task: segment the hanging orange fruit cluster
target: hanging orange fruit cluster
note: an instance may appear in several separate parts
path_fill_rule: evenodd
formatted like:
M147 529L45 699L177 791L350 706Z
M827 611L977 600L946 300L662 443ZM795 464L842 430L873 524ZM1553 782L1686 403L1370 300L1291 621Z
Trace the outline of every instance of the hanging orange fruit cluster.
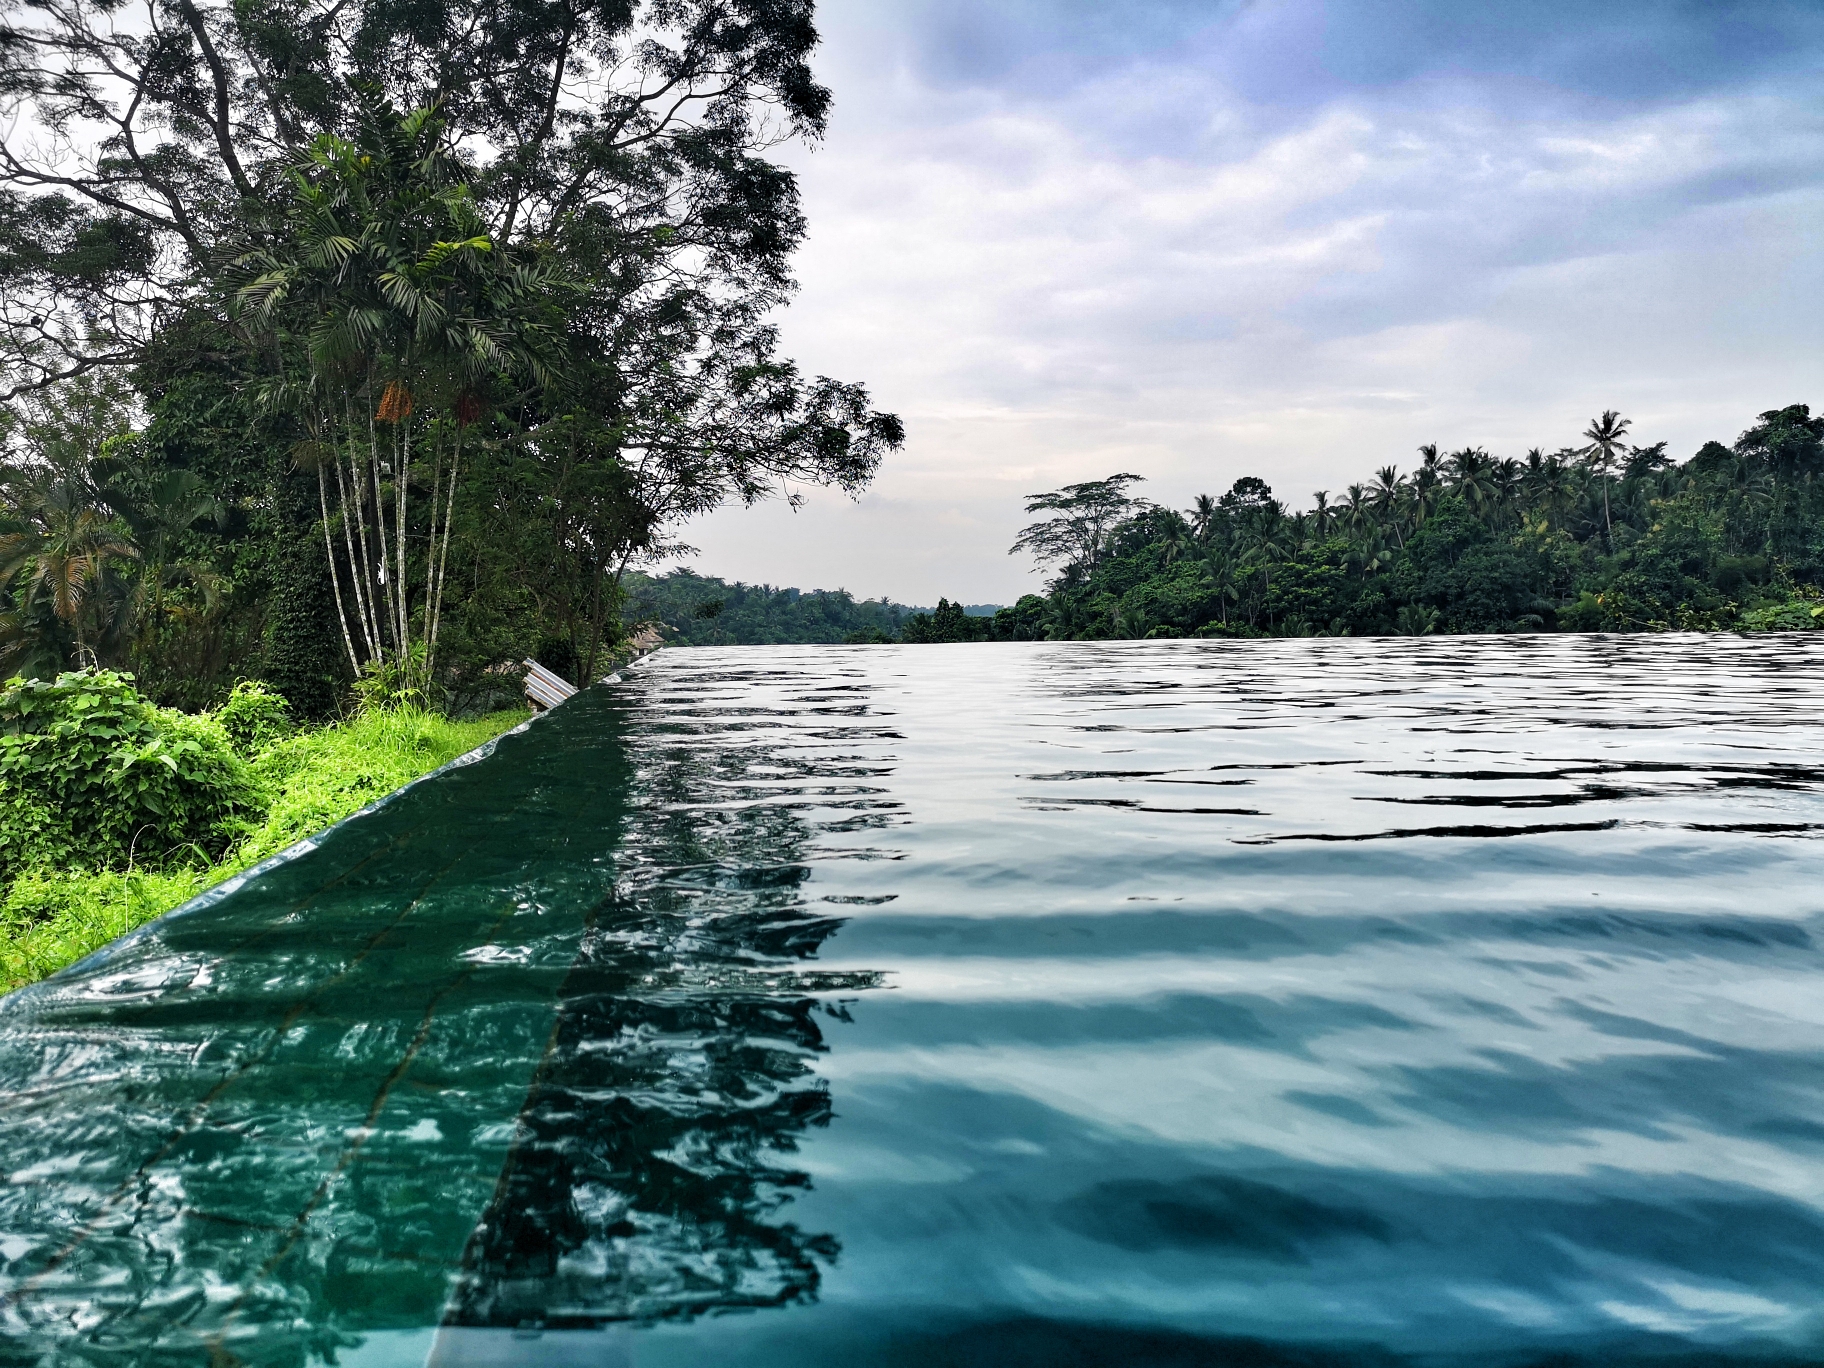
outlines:
M482 411L480 402L473 394L465 393L458 398L454 407L456 417L461 425L466 426L474 423L480 418Z
M378 421L396 423L403 421L413 410L413 401L410 392L402 382L395 380L387 384L375 415Z

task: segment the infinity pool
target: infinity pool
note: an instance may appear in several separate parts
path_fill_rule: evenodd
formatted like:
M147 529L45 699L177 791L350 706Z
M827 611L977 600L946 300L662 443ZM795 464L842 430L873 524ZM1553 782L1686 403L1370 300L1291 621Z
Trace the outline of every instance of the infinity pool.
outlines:
M1800 634L669 650L280 860L0 1005L0 1364L359 1365L1442 1365L1824 1363L1824 644Z

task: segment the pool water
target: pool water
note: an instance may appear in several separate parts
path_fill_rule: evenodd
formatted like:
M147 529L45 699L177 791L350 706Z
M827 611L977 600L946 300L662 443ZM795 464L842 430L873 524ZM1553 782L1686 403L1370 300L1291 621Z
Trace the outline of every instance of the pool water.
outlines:
M1229 1365L1824 1363L1824 644L1797 634L668 650L292 853L0 1005L0 1364Z

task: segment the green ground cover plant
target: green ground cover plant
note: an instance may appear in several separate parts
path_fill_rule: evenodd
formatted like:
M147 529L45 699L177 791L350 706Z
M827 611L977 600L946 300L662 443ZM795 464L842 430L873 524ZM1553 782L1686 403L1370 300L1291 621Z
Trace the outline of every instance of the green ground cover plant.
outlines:
M51 682L13 680L0 695L0 932L0 987L10 989L43 978L212 886L358 810L526 719L522 708L459 721L408 704L371 708L329 726L295 731L281 699L256 684L239 684L220 709L199 716L153 707L138 695L129 676L91 669L63 674Z

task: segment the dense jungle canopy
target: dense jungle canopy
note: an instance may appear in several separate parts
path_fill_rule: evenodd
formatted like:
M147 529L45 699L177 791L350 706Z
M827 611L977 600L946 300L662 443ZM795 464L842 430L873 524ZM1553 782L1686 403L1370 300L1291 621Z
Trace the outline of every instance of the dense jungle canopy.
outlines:
M806 230L793 177L772 155L785 141L818 137L831 100L808 66L817 39L809 0L539 0L502 6L474 0L152 0L145 6L42 0L0 22L0 93L16 116L0 145L0 381L7 463L0 475L0 670L42 675L83 661L129 666L154 698L195 707L219 697L238 675L265 677L305 716L326 712L357 677L460 702L489 692L498 663L538 652L587 679L623 631L621 575L631 561L664 553L683 519L729 501L757 501L805 481L859 490L903 433L857 383L805 376L780 354L769 317L793 289L788 262Z
M1731 445L1712 440L1684 461L1674 460L1663 441L1640 447L1627 441L1631 424L1611 410L1596 418L1574 446L1500 459L1475 446L1446 454L1427 444L1409 473L1387 465L1334 500L1326 490L1304 511L1291 511L1260 477L1241 477L1221 496L1200 496L1186 512L1150 504L1133 492L1141 477L1124 473L1029 498L1028 513L1043 514L1014 544L1056 571L1045 594L1026 596L988 621L943 611L908 625L908 635L928 640L1357 635L1549 631L1792 630L1824 626L1824 417L1799 404L1762 413Z

